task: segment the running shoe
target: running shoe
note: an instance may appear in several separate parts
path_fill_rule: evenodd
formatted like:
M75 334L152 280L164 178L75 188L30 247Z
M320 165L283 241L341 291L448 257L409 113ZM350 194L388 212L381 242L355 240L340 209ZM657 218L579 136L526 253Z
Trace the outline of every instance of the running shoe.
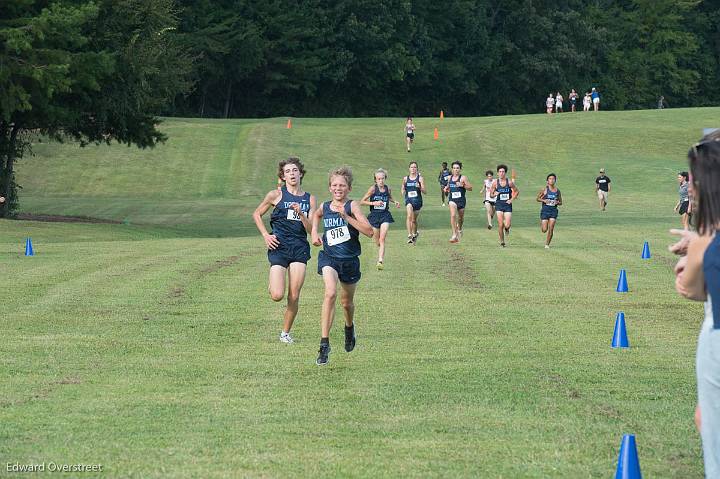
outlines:
M454 235L450 238L449 242L452 243L458 243L459 241L459 239Z
M356 342L355 332L354 328L354 324L350 327L345 326L345 348L346 352L350 352L354 349Z
M408 235L408 239L407 244L412 244L414 241L414 236L412 235Z
M510 228L505 228L505 236L509 236L510 234Z
M378 270L382 270L384 269L384 265L382 261L378 261L377 264L377 268Z
M280 342L282 342L288 344L292 344L295 342L294 341L290 334L285 332L281 332L279 338Z
M487 227L488 230L491 230L492 229L492 225L488 224Z
M500 246L504 248L506 245L503 241L502 243L501 241Z
M550 246L546 244L545 247L545 249L550 249Z
M318 366L325 365L327 364L329 359L328 357L331 350L330 345L328 344L321 344L320 346L318 358L317 357L316 363Z

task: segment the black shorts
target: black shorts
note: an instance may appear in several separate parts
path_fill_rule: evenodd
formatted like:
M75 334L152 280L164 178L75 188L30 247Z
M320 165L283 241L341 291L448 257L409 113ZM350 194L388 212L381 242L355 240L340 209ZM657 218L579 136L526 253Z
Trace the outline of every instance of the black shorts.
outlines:
M311 256L309 242L292 245L281 244L276 250L268 250L267 255L271 266L278 265L287 268L293 262L307 263Z
M407 137L411 139L412 140L413 140L415 135L413 134L415 133L407 133Z
M406 205L411 204L414 211L420 211L422 208L423 204L422 200L418 201L413 199L406 199L405 202Z
M329 266L336 271L341 282L347 284L355 284L361 279L360 262L358 257L343 259L334 258L321 251L318 256L318 274L322 275L322 271L325 266Z
M540 214L541 221L542 220L557 219L558 215L558 209L556 208L542 208Z
M379 228L384 223L394 223L394 220L390 212L386 210L382 210L378 211L373 210L368 216L367 218L369 222L373 228Z
M682 202L681 203L678 212L681 215L688 213L689 201L684 201Z
M511 213L512 213L512 204L505 203L501 203L497 202L495 205L496 212Z
M455 199L451 199L450 198L449 203L455 203L459 211L466 207L466 198L457 198Z

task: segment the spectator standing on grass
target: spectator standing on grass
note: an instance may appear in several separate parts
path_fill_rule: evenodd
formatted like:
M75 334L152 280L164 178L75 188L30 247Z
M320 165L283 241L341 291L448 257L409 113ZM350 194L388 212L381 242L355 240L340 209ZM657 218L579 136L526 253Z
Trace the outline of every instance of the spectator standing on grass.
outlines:
M576 107L579 96L577 92L573 89L571 89L571 91L568 97L570 104L571 108L571 112L575 112L576 111Z
M679 200L674 209L677 213L681 215L681 218L683 229L689 229L689 219L692 212L692 207L689 196L689 176L688 172L684 171L678 174L679 191L678 189L679 196Z
M605 211L607 206L611 180L605 174L605 169L602 167L599 171L600 176L597 177L595 181L596 187L596 191L598 198L601 210Z
M675 267L676 289L681 295L691 300L704 301L705 317L698 341L696 360L698 403L695 414L695 421L701 435L706 478L720 478L720 235L716 234L720 226L720 132L715 132L705 137L691 149L688 155L690 168L690 187L695 203L697 233L686 230L672 230L671 232L682 236L681 240L670 247L671 251L682 256Z
M591 91L591 95L594 111L599 111L600 99L600 95L598 91L593 87Z

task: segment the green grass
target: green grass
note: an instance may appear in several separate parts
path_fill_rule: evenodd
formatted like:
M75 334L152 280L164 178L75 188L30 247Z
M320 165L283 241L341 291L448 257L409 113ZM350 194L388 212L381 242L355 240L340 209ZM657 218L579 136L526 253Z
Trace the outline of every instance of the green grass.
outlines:
M700 443L691 420L695 401L694 354L702 307L682 301L674 292L667 229L677 225L675 175L684 166L687 147L718 116L718 109L474 118L417 119L418 137L412 154L403 151L402 119L294 119L292 130L285 130L285 119L234 121L166 120L167 144L148 152L119 146L86 148L42 143L18 167L23 212L83 216L125 221L121 224L80 224L0 221L3 339L0 354L0 475L6 474L4 462L102 463L107 477L290 477L318 475L369 477L607 477L613 474L622 433L636 433L642 469L647 477L701 477ZM249 215L263 194L274 187L277 161L297 153L307 165L306 189L326 200L327 170L348 163L356 170L356 196L369 187L373 168L386 167L396 191L409 159L418 161L432 188L421 217L421 239L416 247L404 245L404 212L396 211L383 273L374 270L375 247L365 239L357 301L358 348L349 355L342 350L340 319L332 333L333 350L328 368L315 367L322 288L313 251L291 348L277 342L283 306L268 299L266 252ZM517 171L521 196L516 205L510 247L500 251L495 230L486 231L478 193L470 193L465 237L458 246L449 245L448 211L440 207L434 183L440 161L462 160L469 179L479 185L484 170L504 161ZM545 252L534 197L550 171L557 173L564 200L552 249ZM609 212L598 212L592 182L603 165L614 182ZM625 310L632 349L620 351L609 348L615 313ZM631 292L624 296L614 292L619 268L627 268ZM21 256L26 236L32 236L37 256ZM638 258L645 239L652 245L652 261ZM440 142L431 140L435 125L440 127Z

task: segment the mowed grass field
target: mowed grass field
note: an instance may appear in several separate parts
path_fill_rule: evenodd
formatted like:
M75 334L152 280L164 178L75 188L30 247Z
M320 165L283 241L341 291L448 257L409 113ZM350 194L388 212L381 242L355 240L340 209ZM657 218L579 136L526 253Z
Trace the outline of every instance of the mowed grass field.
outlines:
M678 226L676 173L686 167L685 154L704 127L716 126L720 108L477 118L416 119L417 137L412 154L404 151L403 119L295 119L289 131L285 119L216 121L171 119L162 123L170 141L152 150L39 143L18 168L23 213L94 217L119 222L115 225L0 220L1 321L0 379L0 476L7 475L6 463L102 464L104 477L568 477L611 477L623 433L635 433L645 477L702 477L701 445L692 420L695 402L694 354L703 308L674 294L669 228ZM291 347L277 341L284 305L268 299L265 246L249 216L264 194L275 186L277 162L291 154L299 155L308 167L304 186L321 201L327 199L327 171L336 165L351 164L357 177L352 196L358 198L372 183L372 170L384 166L397 196L409 160L417 160L429 186L417 246L405 245L404 210L395 210L383 271L375 270L376 248L363 237L362 277L356 297L357 349L348 355L342 348L342 316L337 314L329 366L316 367L323 282L316 273L317 247L313 250ZM469 193L464 240L450 245L448 211L441 206L436 179L441 161L462 160L465 173L479 191L484 171L502 162L515 169L521 194L515 206L509 247L499 249L496 230L487 231L479 192ZM535 196L552 170L564 197L552 249L544 250ZM593 184L600 167L606 167L613 186L608 212L599 212ZM610 349L616 312L626 312L631 349ZM627 269L630 293L614 293L620 267ZM22 256L27 236L33 239L36 257ZM651 243L652 260L640 260L643 241ZM437 125L441 139L431 139Z

